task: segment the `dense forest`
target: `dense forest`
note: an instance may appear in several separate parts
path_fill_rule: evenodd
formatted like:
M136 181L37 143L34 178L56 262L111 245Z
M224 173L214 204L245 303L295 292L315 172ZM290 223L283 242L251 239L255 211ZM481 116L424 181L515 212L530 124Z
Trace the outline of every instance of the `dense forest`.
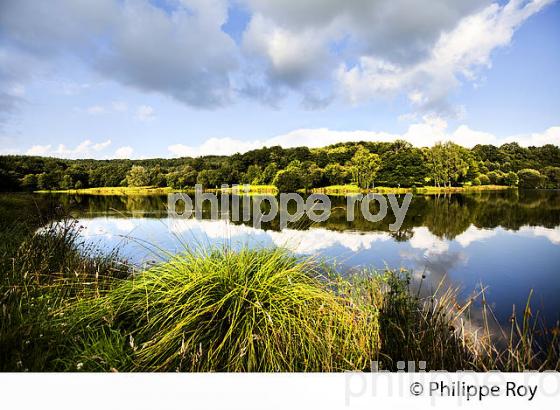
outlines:
M74 160L28 156L0 156L0 191L19 191L76 189L92 187L137 186L155 186L181 189L191 187L198 183L209 189L223 184L273 184L283 191L291 191L336 185L355 184L362 188L374 186L405 187L435 186L440 187L496 184L532 188L560 189L560 148L554 145L524 148L514 142L497 147L490 145L480 145L467 149L451 142L438 143L429 148L417 148L404 141L374 142L341 143L322 148L299 147L286 149L276 146L228 156L209 156L189 158L131 160L127 159L97 160L86 159Z

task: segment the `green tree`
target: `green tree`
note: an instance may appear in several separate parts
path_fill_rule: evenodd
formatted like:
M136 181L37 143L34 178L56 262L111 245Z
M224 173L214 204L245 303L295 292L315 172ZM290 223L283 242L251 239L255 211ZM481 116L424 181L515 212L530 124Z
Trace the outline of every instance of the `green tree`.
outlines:
M185 186L184 179L183 175L179 172L175 171L177 172L171 172L166 175L166 183L168 187L175 189L183 189Z
M414 147L410 144L402 141L395 141L388 150L381 155L381 165L378 173L377 180L382 184L390 186L402 185L403 186L423 185L429 172L422 150Z
M257 165L250 165L247 170L245 174L244 180L243 182L251 184L262 184L263 182L263 175L261 167Z
M350 162L350 169L355 183L361 188L369 188L375 179L381 163L379 155L370 153L365 147L360 146L355 153Z
M222 184L222 181L220 179L220 173L216 170L203 170L198 173L197 180L197 184L201 184L203 188L213 188L217 187Z
M66 190L74 188L74 184L73 183L72 178L69 174L65 174L62 179L60 183L60 188Z
M310 163L306 163L304 167L306 171L302 173L301 178L303 187L308 190L314 187L319 186L323 178L324 171L314 163L312 162Z
M198 174L196 170L192 167L187 165L175 168L175 171L171 172L166 175L166 181L168 186L175 189L183 189L189 187L193 187L197 182L197 178Z
M556 167L548 166L550 167L546 167L542 170L542 174L546 177L545 185L546 183L546 188L553 189L560 189L560 167Z
M262 183L265 184L271 184L273 181L278 171L278 167L276 163L272 162L272 163L268 164L264 170L262 176Z
M446 182L446 176L444 162L444 149L442 143L438 143L425 151L430 175L433 185L439 187Z
M34 174L28 174L23 177L21 181L21 185L24 189L29 191L33 191L37 189L37 176Z
M540 188L544 182L544 178L538 170L532 169L522 169L517 173L519 180L519 187L522 188L531 189Z
M288 164L286 169L279 171L274 178L273 183L281 192L294 192L304 186L303 177L302 165L299 160L295 160Z
M160 165L158 164L157 166L151 167L147 169L149 178L149 185L159 187L163 187L167 186L166 176L165 175Z
M349 174L347 168L337 163L329 164L325 167L324 172L324 176L325 180L328 185L341 185L345 184L350 181L351 176Z
M356 151L347 146L339 146L337 147L330 148L326 150L326 151L329 162L332 163L343 164L350 161L355 152Z
M466 175L468 171L467 152L464 148L452 142L449 141L444 143L439 142L427 151L427 155L429 167L433 182L437 186L450 186Z
M279 191L284 192L294 192L302 187L302 183L299 172L293 169L289 169L282 170L278 172L273 182L273 184L277 187Z
M490 181L490 184L495 185L500 185L504 183L504 178L505 174L500 171L492 171L488 173L487 174L487 175Z
M145 167L136 165L134 165L127 174L126 178L128 186L133 187L140 187L149 185L150 181L150 177Z
M511 171L510 170L503 178L503 182L505 185L512 186L517 186L519 182L519 180L518 176L515 172Z
M49 190L53 188L54 188L51 179L47 173L44 172L38 175L37 176L37 185L38 189L43 190Z
M482 185L488 185L490 184L490 180L487 175L483 174L481 174L478 178L481 186Z

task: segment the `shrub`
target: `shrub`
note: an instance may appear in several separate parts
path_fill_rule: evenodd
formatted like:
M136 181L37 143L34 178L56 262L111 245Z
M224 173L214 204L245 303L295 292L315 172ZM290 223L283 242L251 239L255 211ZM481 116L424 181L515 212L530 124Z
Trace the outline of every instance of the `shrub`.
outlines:
M542 187L544 181L544 177L540 173L540 172L534 169L522 169L517 173L519 180L519 188L533 189Z
M300 171L296 168L292 167L284 170L279 171L274 179L273 184L277 187L280 192L294 192L303 187L303 183Z
M487 176L489 178L490 184L495 185L500 185L503 183L503 179L504 175L501 171L492 171L488 173Z
M550 167L546 167L542 170L542 174L546 177L546 188L553 189L559 189L560 187L560 167L556 167L548 166Z
M507 173L504 178L504 184L510 186L517 186L519 181L519 179L516 173L512 171L511 171Z
M481 182L479 178L477 177L472 180L472 185L475 186L480 186L481 184Z
M145 167L141 166L133 165L129 172L127 173L126 180L129 187L134 187L148 186L150 181L148 172Z
M490 180L489 177L483 174L478 177L478 178L480 182L480 185L488 185L490 184Z
M307 261L300 261L280 249L269 250L243 250L235 253L225 250L211 250L206 253L190 252L175 257L170 261L145 272L132 281L126 281L93 303L89 300L85 310L77 308L76 312L84 324L112 323L125 334L129 333L135 347L134 370L179 371L314 371L365 370L375 355L378 343L378 314L372 304L359 305L333 292L327 279L319 275L317 268Z

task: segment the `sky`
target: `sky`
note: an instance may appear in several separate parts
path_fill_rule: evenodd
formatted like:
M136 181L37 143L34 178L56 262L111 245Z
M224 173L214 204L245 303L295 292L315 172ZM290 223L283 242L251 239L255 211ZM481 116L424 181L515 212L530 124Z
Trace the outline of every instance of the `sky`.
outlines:
M23 154L75 158L147 158L231 154L271 145L319 147L342 141L391 141L402 138L417 146L430 146L440 140L451 140L469 148L477 144L500 144L514 141L524 146L560 143L560 1L550 0L345 0L49 0L0 0L0 154Z

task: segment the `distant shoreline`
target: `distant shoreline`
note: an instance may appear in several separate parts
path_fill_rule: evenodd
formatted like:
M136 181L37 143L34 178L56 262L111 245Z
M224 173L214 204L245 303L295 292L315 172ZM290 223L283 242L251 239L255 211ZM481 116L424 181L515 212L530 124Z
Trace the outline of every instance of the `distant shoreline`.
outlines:
M469 193L487 191L503 191L517 188L508 186L498 185L491 185L460 187L435 187L431 186L417 187L378 187L367 190L361 189L354 185L338 185L319 188L314 188L308 191L310 193L319 193L329 195L348 195L362 193L399 194L414 193L423 195L438 194L461 193ZM163 195L171 193L184 192L194 192L194 189L186 189L184 190L167 187L105 187L78 189L62 190L39 190L34 192L41 194L63 194L86 195ZM248 194L271 194L276 195L279 191L275 186L271 185L249 185ZM205 192L215 192L234 193L240 191L230 188L223 190L219 188L217 189L205 189ZM304 192L302 189L297 192Z

